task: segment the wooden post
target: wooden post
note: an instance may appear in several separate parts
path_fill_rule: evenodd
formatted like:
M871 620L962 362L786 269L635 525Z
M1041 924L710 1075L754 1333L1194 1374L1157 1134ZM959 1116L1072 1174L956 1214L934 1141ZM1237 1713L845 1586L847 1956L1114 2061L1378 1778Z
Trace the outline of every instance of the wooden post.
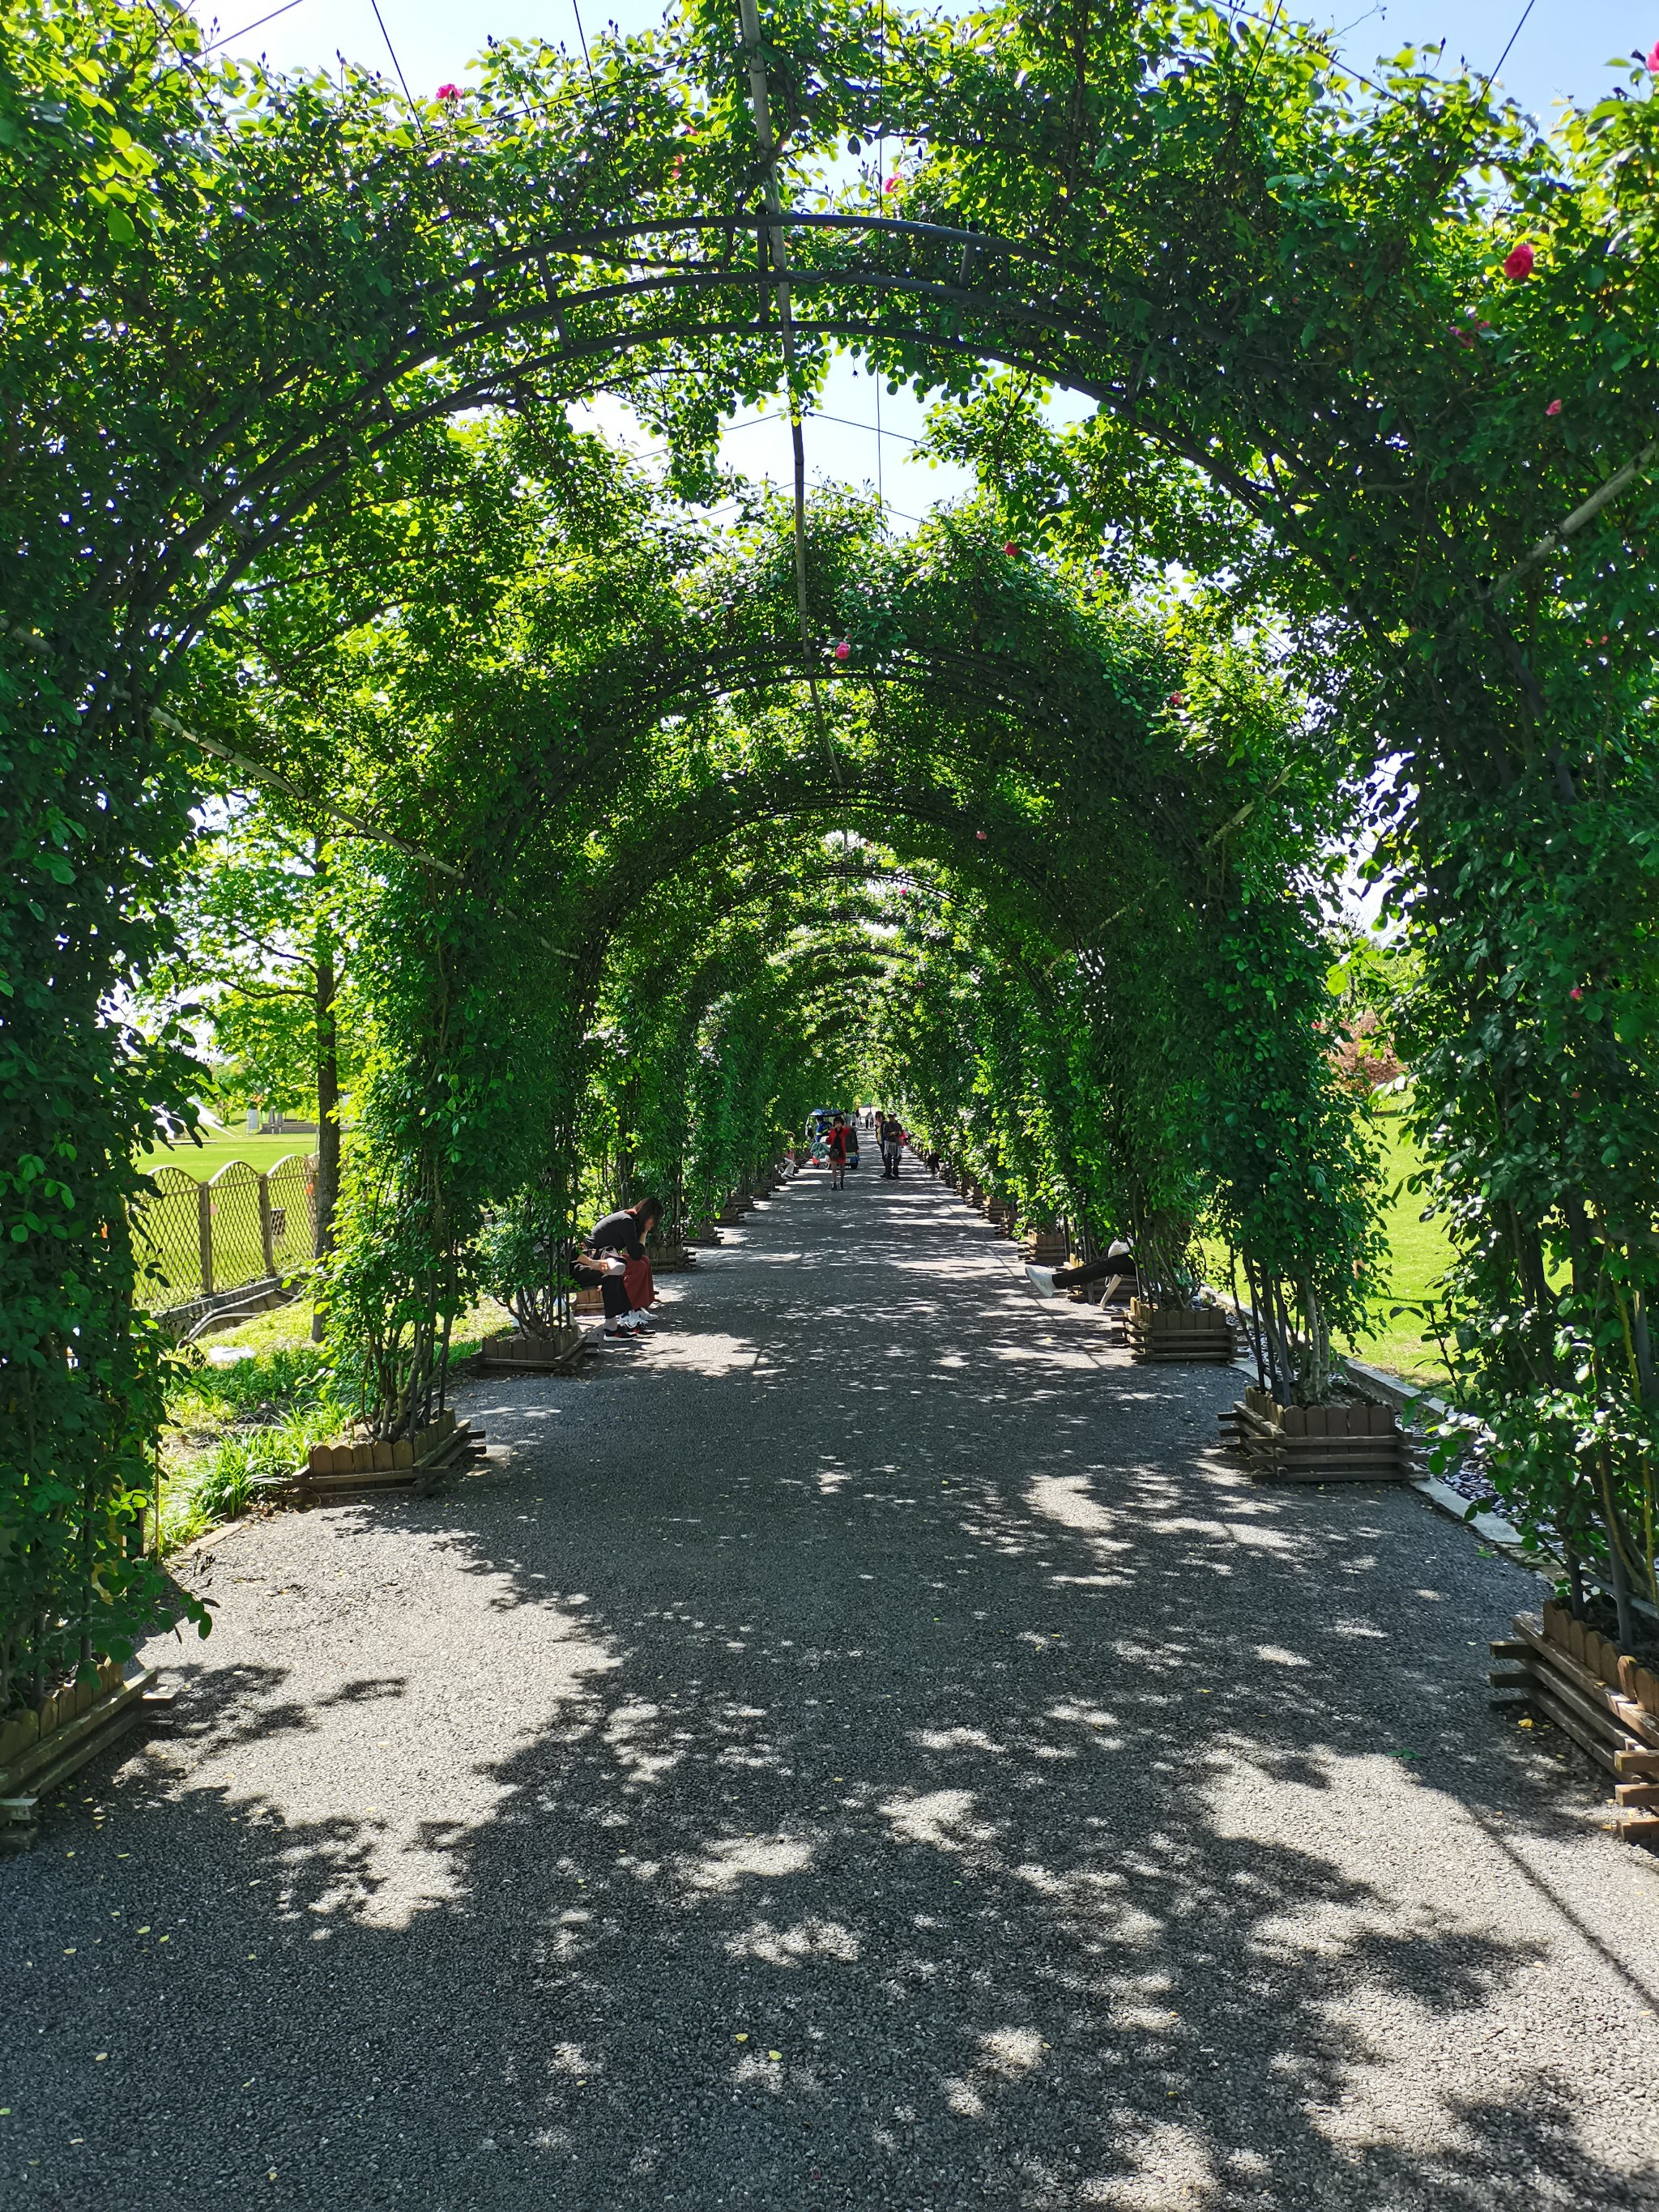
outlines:
M272 1214L267 1172L263 1171L258 1174L258 1204L264 1267L267 1278L276 1274L274 1253Z
M198 1186L198 1243L202 1295L211 1295L213 1289L212 1218L211 1185L204 1182Z

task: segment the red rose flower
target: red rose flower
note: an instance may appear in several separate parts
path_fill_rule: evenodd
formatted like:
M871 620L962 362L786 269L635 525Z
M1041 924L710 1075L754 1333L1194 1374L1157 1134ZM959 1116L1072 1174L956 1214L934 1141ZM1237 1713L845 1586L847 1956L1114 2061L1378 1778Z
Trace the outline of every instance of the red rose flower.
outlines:
M1571 1000L1575 1002L1582 1000L1583 994L1582 987L1574 986L1569 994Z
M1006 556L1014 557L1018 556L1019 550L1016 543L1010 541L1005 544L1004 551Z
M1513 249L1502 264L1503 273L1511 280L1519 281L1527 278L1533 270L1535 257L1534 249L1529 242L1522 241Z

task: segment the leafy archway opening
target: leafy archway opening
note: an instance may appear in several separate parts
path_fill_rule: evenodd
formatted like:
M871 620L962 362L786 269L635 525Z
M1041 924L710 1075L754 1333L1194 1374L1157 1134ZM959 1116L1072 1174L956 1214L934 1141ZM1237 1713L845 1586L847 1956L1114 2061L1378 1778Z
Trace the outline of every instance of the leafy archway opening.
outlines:
M1638 69L1634 96L1541 141L1485 88L1398 64L1384 82L1357 84L1289 23L1200 9L1008 11L960 24L801 0L748 24L700 5L588 64L501 48L453 101L395 100L376 80L247 82L202 54L184 15L14 0L0 63L0 146L16 212L1 286L9 510L1 640L15 871L6 914L6 1395L25 1531L3 1559L6 1668L27 1672L120 1645L147 1601L131 1537L154 1429L155 1349L133 1326L134 1148L161 1113L188 1111L185 1035L124 1018L130 983L163 956L170 888L206 786L202 761L239 756L231 777L281 793L379 858L350 896L402 931L379 985L384 1053L366 1091L392 1097L450 1150L527 1084L543 1115L559 1083L528 1074L548 1006L593 1007L647 887L653 837L680 840L651 884L714 866L751 800L753 821L902 822L1008 849L982 857L999 888L986 939L1009 930L1092 1035L1158 972L1155 946L1202 945L1212 998L1234 993L1235 1059L1294 1105L1288 1121L1193 1108L1215 1188L1267 1195L1250 1236L1306 1222L1327 1139L1306 894L1334 794L1370 772L1372 864L1416 948L1401 1031L1461 1255L1470 1404L1495 1437L1498 1475L1571 1571L1655 1595L1649 1297L1655 1262L1650 675L1653 106ZM1131 748L1104 763L1070 752L1079 702L1054 695L1048 652L1026 652L1024 697L953 702L948 687L983 688L985 640L889 636L864 692L896 730L908 697L943 704L925 775L878 788L835 644L864 653L836 551L862 542L841 523L810 533L799 488L740 607L678 613L682 569L707 568L675 523L570 429L566 404L598 389L628 397L672 443L671 485L711 491L714 439L724 412L779 387L798 411L831 347L954 401L936 434L980 471L983 505L963 528L1079 607L1097 565L1115 607L1175 562L1206 586L1176 659L1234 651L1240 620L1271 639L1297 699L1288 774L1200 766L1201 746L1136 784ZM393 1243L418 1220L393 1287L432 1366L453 1269L471 1244L452 1176L397 1184ZM495 609L493 652L433 659L418 738L345 672L434 648L447 609ZM1157 803L1096 860L1117 903L1095 897L1084 869L1058 870L1061 826L1081 841L1113 810L1077 794L1103 770ZM757 757L681 788L681 732L714 722ZM1225 713L1196 678L1168 683L1162 713L1190 715L1224 756ZM521 608L519 580L570 546L592 584ZM1034 402L1062 382L1099 403L1083 428L1055 435ZM441 427L458 415L509 415L513 450L482 451ZM1046 785L1008 726L1042 729L1063 758ZM979 880L930 848L964 927ZM576 626L538 655L514 627L542 617ZM1340 1206L1324 1258L1364 1264Z

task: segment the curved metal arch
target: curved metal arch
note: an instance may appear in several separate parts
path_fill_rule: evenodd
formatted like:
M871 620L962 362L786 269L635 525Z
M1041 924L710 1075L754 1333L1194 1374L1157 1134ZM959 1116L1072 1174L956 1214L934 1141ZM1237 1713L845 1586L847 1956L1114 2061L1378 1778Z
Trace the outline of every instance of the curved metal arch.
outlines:
M584 253L594 247L635 238L690 232L734 236L739 232L758 235L776 228L912 237L1032 261L1046 266L1062 267L1049 248L994 233L884 216L780 210L776 215L740 210L711 216L670 216L550 235L510 249L494 259L475 262L457 271L453 283L474 283L501 268L538 265L543 258L556 253ZM437 283L417 289L412 297L440 290ZM1079 263L1073 274L1087 267Z
M665 294L677 297L714 289L764 292L775 288L775 280L727 270L705 270L687 266L592 289L530 313L507 312L452 333L442 349L435 349L427 357L440 360L470 345L486 343L505 333L563 321L571 310ZM793 293L818 290L872 291L927 301L966 312L989 314L980 304L992 296L930 278L884 270L853 272L791 266L789 279ZM1024 304L998 295L994 312L1000 319L1035 329L1076 330L1080 343L1115 343L1119 334L1103 329L1091 332L1079 315ZM763 318L743 327L758 339L775 339L781 326ZM562 355L574 359L585 349L582 341L562 341ZM796 319L793 325L798 334L816 327ZM629 333L612 333L611 342L628 342ZM840 329L839 324L825 324L825 331Z
M831 792L779 790L774 779L757 775L744 783L719 787L725 794L749 793L756 802L705 826L697 819L714 789L700 793L653 825L653 849L664 858L651 886L667 882L684 866L731 836L768 822L836 822L873 812L889 828L896 819L933 828L963 848L965 858L975 865L995 868L1023 889L1060 925L1064 915L1050 875L1001 850L981 854L963 834L968 817L939 790L889 783L878 788L843 786ZM623 927L629 902L600 896L586 915L593 938L599 939ZM637 854L632 850L618 855L608 872L615 890L622 891L626 871ZM664 836L671 824L690 832L675 842ZM811 757L805 755L793 766L811 769ZM942 802L931 809L924 801L935 797Z
M1055 713L1047 687L1030 660L994 664L971 649L953 649L947 639L934 639L887 651L883 666L831 665L819 675L832 685L855 685L869 692L887 687L912 689L930 677L945 677L965 722L981 726L1012 717L1074 738L1082 726L1073 712ZM688 712L736 699L764 696L804 682L793 640L741 643L731 655L710 655L679 684L665 687L669 702L659 696L635 714L610 720L599 751L557 788L560 798L572 799L603 783L619 749L666 714ZM1194 827L1184 840L1189 850L1197 849L1200 833ZM986 755L965 755L983 763Z
M282 492L283 508L264 530L252 530L195 610L188 627L179 633L174 653L188 646L270 542L290 529L355 467L380 456L415 429L484 406L522 409L526 380L565 362L609 360L722 337L769 343L776 329L746 319L637 327L565 343L548 352L500 365L411 407L391 402L398 385L443 355L430 350L381 382L380 397L367 408L339 410L316 441L291 457L273 457L230 485L163 554L155 568L156 587L143 604L144 621L204 549L246 509ZM1086 378L1055 358L1025 353L983 337L849 318L795 322L797 337L878 342L1012 368L1107 404L1120 404L1126 395L1117 387ZM589 376L559 392L559 404L569 404L617 387L604 376ZM290 462L321 462L318 473L296 482Z
M567 333L562 325L585 307L720 289L754 295L763 311L775 283L775 272L727 263L708 269L689 267L529 301L444 331L410 329L393 353L300 445L291 441L253 469L243 468L190 529L172 567L175 570L233 517L289 489L278 528L320 497L356 455L296 484L293 472L384 418L384 436L369 441L369 454L412 428L483 404L513 404L521 381L576 363L729 337L770 347L779 327L762 313L734 319L667 320L594 333ZM796 290L871 292L931 301L977 325L973 335L915 325L898 328L854 312L794 323L800 337L881 343L996 362L1042 376L1107 404L1123 397L1114 384L1091 376L1069 357L1069 347L1120 343L1122 334L1094 324L1095 302L1073 306L970 286L963 281L969 256L1027 258L1043 267L1060 267L1043 249L997 234L873 216L804 212L781 220L808 234L916 240L962 251L958 282L872 264L792 265L789 282ZM495 362L416 407L399 407L395 395L409 380L471 349L550 325L558 335L556 347L507 362ZM659 235L675 225L646 222L562 233L508 250L499 264L482 263L411 289L409 303L447 298L496 266L539 265L558 241ZM678 228L730 235L774 228L770 219L740 211L684 218ZM997 320L1058 336L1051 351L1015 349L998 335ZM560 386L565 402L616 387L603 377Z

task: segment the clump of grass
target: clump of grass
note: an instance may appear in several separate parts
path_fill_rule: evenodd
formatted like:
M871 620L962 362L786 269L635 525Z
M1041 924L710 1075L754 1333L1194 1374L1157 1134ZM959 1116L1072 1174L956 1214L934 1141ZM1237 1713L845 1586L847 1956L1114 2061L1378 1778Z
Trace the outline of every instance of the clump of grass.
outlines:
M210 1365L194 1346L181 1356L181 1370L169 1400L169 1418L173 1426L188 1426L200 1421L262 1419L262 1425L269 1425L269 1408L275 1407L283 1415L334 1400L334 1370L321 1346L283 1345L224 1366Z
M319 1347L293 1344L278 1346L229 1366L209 1366L198 1350L184 1355L169 1400L162 1518L163 1547L190 1540L225 1520L236 1519L298 1468L312 1443L339 1433L349 1414L337 1395L334 1370Z

